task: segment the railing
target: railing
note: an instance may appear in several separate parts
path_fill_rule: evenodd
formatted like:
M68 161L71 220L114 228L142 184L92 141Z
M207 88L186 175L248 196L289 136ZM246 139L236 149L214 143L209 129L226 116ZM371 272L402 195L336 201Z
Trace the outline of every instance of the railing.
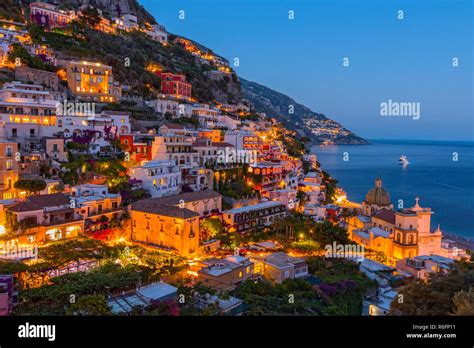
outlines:
M120 207L116 208L115 208L98 211L94 212L90 212L88 216L90 217L95 216L111 213L123 211L123 208L118 208Z

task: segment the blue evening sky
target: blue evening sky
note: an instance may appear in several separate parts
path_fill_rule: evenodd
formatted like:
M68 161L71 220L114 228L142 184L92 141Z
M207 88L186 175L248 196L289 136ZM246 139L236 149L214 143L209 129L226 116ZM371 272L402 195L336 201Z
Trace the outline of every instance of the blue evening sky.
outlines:
M452 140L474 140L473 79L474 12L473 0L175 0L140 0L141 4L170 32L190 38L210 48L231 61L237 56L240 60L240 67L235 68L239 76L262 84L286 94L312 109L340 122L349 129L366 138ZM390 100L402 102L420 102L422 115L418 121L408 117L380 117L380 103ZM452 57L459 57L459 68L452 68ZM349 57L350 65L347 69L341 65L344 57ZM288 10L294 10L295 20L288 20ZM404 20L397 20L398 10L404 10ZM185 20L180 20L178 16L180 10L185 10Z

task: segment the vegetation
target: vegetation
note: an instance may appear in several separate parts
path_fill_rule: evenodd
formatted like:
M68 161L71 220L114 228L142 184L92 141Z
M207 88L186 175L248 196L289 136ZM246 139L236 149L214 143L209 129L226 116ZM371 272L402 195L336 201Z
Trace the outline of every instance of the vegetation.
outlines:
M29 195L35 194L45 189L47 185L45 181L40 179L21 179L14 183L14 188L22 191L26 191L28 197Z
M22 15L21 8L17 0L2 0L0 3L0 17L18 22L22 22L24 20Z
M96 16L93 12L86 15L73 22L62 32L45 32L43 36L47 44L52 48L62 53L66 59L86 59L90 61L97 61L112 66L116 80L131 86L133 94L145 97L150 97L155 93L160 91L160 79L151 71L147 70L149 63L154 62L160 65L166 70L183 73L193 85L192 93L195 99L204 102L210 102L216 99L216 96L224 96L222 102L235 102L235 97L228 91L223 90L219 83L207 77L204 72L213 68L206 65L198 65L194 56L183 49L180 45L171 43L168 47L149 39L145 34L139 31L128 32L122 32L118 35L114 35L95 30L85 24L92 24L96 22ZM125 64L127 58L131 64Z
M217 218L207 218L200 221L200 233L202 240L206 241L207 240L215 238L222 234L223 230L223 225L221 219Z
M322 182L326 187L326 198L324 204L328 204L333 203L333 198L336 191L338 181L330 176L327 172L323 171L322 170L323 179L322 177Z
M48 63L45 63L42 59L37 56L30 55L26 48L21 45L17 43L14 43L10 52L8 56L8 61L12 63L17 63L18 58L19 63L35 69L44 70L53 72L57 69Z
M329 221L325 221L321 223L315 223L312 218L301 214L295 213L282 219L278 219L274 220L271 230L275 232L275 237L285 244L298 239L302 242L311 243L311 248L315 248L318 244L322 250L325 246L335 242L339 244L350 244L351 242L345 229L333 224Z
M399 294L403 300L392 302L391 309L391 314L400 315L473 315L474 301L473 293L474 281L474 264L464 262L460 262L455 264L454 268L446 274L440 273L431 274L427 282L419 280L414 281L404 286L399 289Z

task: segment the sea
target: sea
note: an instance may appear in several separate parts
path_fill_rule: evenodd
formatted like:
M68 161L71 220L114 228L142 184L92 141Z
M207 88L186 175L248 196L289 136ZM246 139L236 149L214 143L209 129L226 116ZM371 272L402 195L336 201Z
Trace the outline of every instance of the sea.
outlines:
M346 191L348 199L355 202L362 202L368 190L374 187L376 177L380 176L384 187L387 191L396 209L401 199L404 208L412 207L415 203L415 198L419 197L419 204L423 207L430 207L434 213L431 220L431 228L435 229L439 223L442 232L474 241L474 142L374 140L371 145L351 145L313 146L310 152L315 153L323 169L340 182L337 184ZM399 164L399 159L402 155L406 156L409 164L405 166Z

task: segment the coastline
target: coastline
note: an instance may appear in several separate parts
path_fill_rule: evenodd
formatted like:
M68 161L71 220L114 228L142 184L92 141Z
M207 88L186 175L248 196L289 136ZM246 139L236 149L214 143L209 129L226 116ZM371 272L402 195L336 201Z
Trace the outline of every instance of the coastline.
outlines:
M460 248L464 249L468 249L472 251L474 251L474 241L466 238L455 235L451 233L443 233L443 239L447 240L451 240L455 242Z
M316 147L321 148L354 145L398 144L411 145L418 145L445 146L447 145L465 147L474 147L474 142L465 141L433 140L435 141L423 140L400 140L396 139L392 140L380 139L370 139L368 144L333 144L329 145L315 144L311 144L310 151L318 156L318 162L321 163L321 168L331 174L331 170L324 169L324 166L319 159L319 152ZM450 240L457 244L459 248L471 250L474 253L474 237L468 236L467 237L461 234L457 234L452 232L443 232L443 240ZM345 190L344 186L339 182L338 188L339 187ZM338 179L337 175L332 177Z

